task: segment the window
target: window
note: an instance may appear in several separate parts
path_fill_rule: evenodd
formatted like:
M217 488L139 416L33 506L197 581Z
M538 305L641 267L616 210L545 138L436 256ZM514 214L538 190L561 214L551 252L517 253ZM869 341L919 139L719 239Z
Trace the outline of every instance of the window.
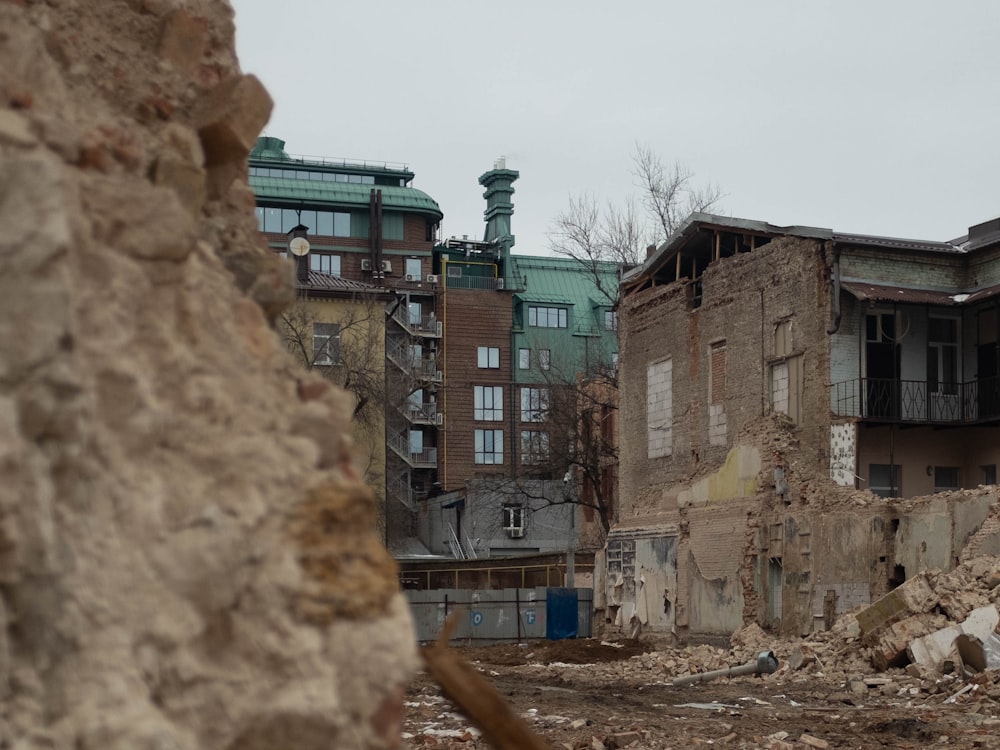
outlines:
M327 323L313 323L313 365L328 366L339 363L340 345L340 335L339 324Z
M421 260L418 258L405 258L405 272L406 276L415 278L421 281Z
M958 320L953 318L940 318L930 317L929 322L927 360L928 393L954 395L958 393Z
M503 421L503 388L499 386L474 386L474 419L482 421Z
M604 328L608 331L617 331L617 326L618 322L617 317L617 311L609 310L604 311Z
M521 406L521 421L526 422L543 422L546 418L549 405L549 397L548 390L544 388L523 387L520 392Z
M474 433L474 460L475 464L498 465L503 463L503 430L477 429Z
M530 368L530 348L519 348L519 369L525 370Z
M478 347L477 352L478 368L499 369L499 347Z
M895 465L869 464L869 488L873 493L882 497L900 497L901 466Z
M933 471L934 475L934 492L938 492L952 490L956 490L960 488L959 475L959 471L958 467L944 467L936 466Z
M525 526L525 509L523 505L515 504L504 504L502 507L502 521L504 530L509 532L522 533Z
M551 354L549 349L540 349L538 353L539 366L542 371L549 371L551 364Z
M262 231L286 234L299 224L305 225L312 236L337 236L346 237L351 236L351 215L347 212L336 212L317 210L297 210L272 207L258 207L256 211L258 220L258 227Z
M449 264L447 267L447 274L446 274L448 278L461 278L463 274L463 270L461 266Z
M647 458L663 457L672 455L672 359L647 365L647 401L646 410L647 432Z
M534 327L559 328L567 328L568 324L568 317L567 310L563 308L535 306L529 306L528 311L528 325Z
M539 464L548 460L549 456L549 436L547 432L531 431L521 431L521 455L520 459L522 464Z
M985 485L993 485L997 484L997 467L995 463L991 465L985 465L981 467L983 474L983 479L982 483Z
M309 266L311 271L315 271L336 276L341 276L341 256L328 254L314 253L309 255Z

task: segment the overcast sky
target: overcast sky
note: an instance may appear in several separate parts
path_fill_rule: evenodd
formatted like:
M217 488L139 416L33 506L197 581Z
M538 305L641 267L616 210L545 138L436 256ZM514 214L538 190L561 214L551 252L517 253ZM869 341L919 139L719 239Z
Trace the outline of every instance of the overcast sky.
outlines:
M519 173L512 226L520 253L547 254L549 228L572 194L587 193L612 201L636 192L629 159L638 141L668 161L680 160L701 182L716 185L724 192L720 213L743 218L831 228L840 231L947 241L965 233L968 226L1000 215L1000 3L995 0L839 0L827 1L596 0L421 1L231 0L236 10L237 48L243 70L260 76L276 102L266 134L282 138L290 154L406 163L416 174L414 185L434 197L444 213L443 236L482 236L484 200L477 179L501 156Z

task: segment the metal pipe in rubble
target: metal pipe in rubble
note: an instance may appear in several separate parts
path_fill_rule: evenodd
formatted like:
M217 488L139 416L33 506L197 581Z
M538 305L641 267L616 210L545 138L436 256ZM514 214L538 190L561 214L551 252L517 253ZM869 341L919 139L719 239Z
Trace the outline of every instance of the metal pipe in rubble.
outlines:
M710 680L720 677L729 677L747 675L771 674L778 669L778 661L772 651L762 651L755 660L742 665L676 678L672 683L672 686L681 686Z

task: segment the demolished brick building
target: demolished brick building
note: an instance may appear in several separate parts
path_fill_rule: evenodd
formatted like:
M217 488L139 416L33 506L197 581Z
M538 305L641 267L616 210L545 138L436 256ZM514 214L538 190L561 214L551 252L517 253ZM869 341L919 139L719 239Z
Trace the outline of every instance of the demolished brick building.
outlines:
M640 266L624 274L620 307L621 429L620 521L609 536L595 603L608 622L640 622L646 629L694 637L727 635L750 621L796 635L830 627L837 615L868 604L921 570L953 568L974 541L977 555L998 553L994 518L986 523L997 500L996 466L1000 461L1000 383L998 379L1000 298L1000 219L970 228L968 235L950 242L929 242L840 233L812 227L779 227L760 222L695 213Z

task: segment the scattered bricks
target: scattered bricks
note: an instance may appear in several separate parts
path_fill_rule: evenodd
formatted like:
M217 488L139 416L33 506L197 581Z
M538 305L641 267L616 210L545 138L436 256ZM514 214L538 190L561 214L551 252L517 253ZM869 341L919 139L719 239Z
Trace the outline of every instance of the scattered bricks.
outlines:
M928 582L926 572L911 578L879 599L856 616L862 634L868 634L909 614L917 614L930 611L939 600Z
M787 659L786 662L791 670L796 671L813 662L815 658L812 654L806 653L803 649L799 648L792 652Z
M873 664L877 669L882 670L891 667L903 667L909 660L907 649L910 643L932 631L938 627L936 619L925 616L916 616L894 623L880 632L875 640L873 647Z
M210 166L245 161L256 141L257 136L269 118L273 103L262 83L255 76L245 75L222 83L207 95L201 109L200 124L198 132L205 153L206 165Z
M192 73L198 70L205 52L208 40L208 25L206 19L191 15L187 10L179 9L169 14L164 23L159 43L158 53L161 58L169 62L182 71Z

